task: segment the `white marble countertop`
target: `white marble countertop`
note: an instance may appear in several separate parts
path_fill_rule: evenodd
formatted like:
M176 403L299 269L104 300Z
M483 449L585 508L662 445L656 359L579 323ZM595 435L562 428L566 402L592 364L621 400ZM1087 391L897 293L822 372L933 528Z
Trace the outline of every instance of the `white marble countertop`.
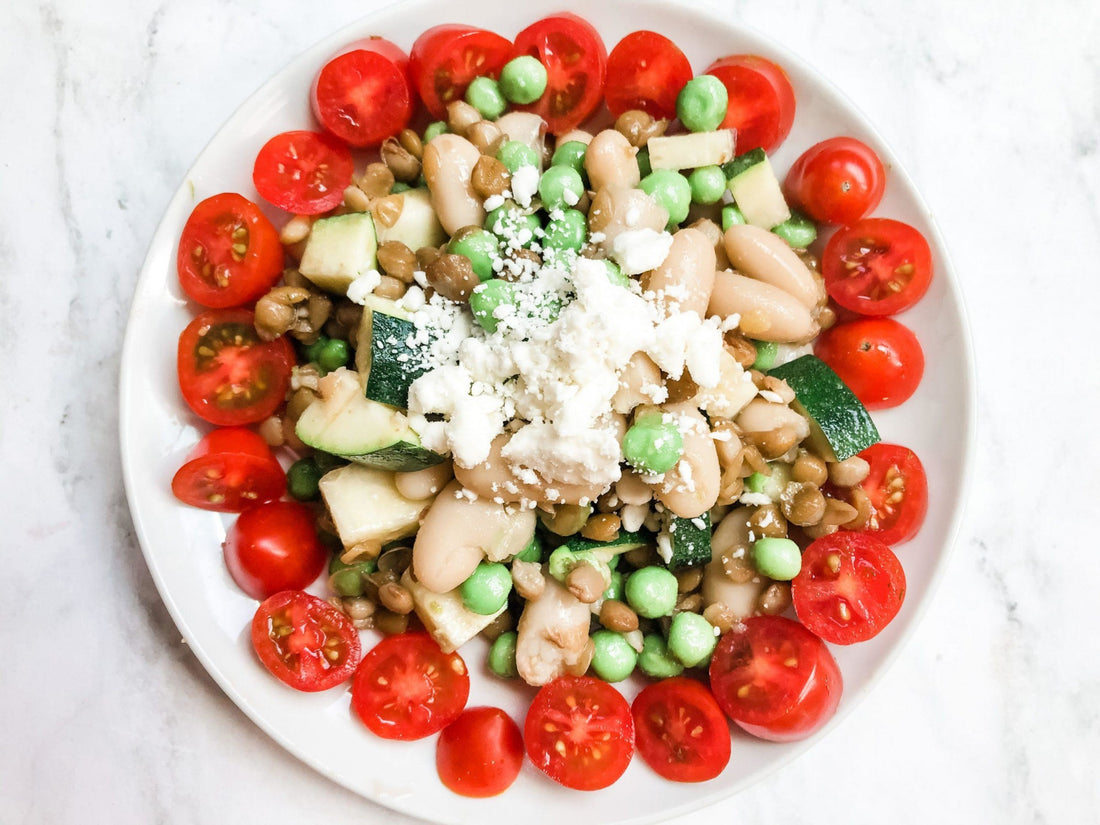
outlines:
M1100 297L1100 21L1093 0L1010 0L993 8L976 0L711 1L802 55L858 102L904 161L940 222L969 302L980 384L977 463L968 512L949 570L922 624L873 694L822 743L769 779L690 820L753 822L1100 822L1100 651L1095 632L1098 573L1094 524L1100 508L1100 449L1089 410L1100 409L1100 372L1091 356ZM294 0L53 0L8 0L0 17L0 112L0 377L4 573L0 583L0 823L67 823L412 822L355 796L294 760L236 709L187 650L158 596L132 532L115 444L119 351L137 271L160 214L196 154L238 103L297 52L380 2L336 0L310 6Z

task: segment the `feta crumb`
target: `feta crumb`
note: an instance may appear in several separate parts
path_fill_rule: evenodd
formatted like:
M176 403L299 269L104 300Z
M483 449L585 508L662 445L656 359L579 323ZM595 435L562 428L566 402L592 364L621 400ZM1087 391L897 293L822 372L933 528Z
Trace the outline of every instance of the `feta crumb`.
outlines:
M649 228L629 229L617 235L612 244L612 255L625 275L637 275L656 268L661 265L668 256L672 243L672 236L667 232L657 232ZM627 225L631 224L627 215Z
M742 504L760 506L768 505L772 503L771 499L767 494L761 493L750 492L743 492L738 500Z
M668 533L662 532L656 536L656 548L658 554L666 564L670 563L672 558L672 547L670 537Z
M351 302L361 305L365 305L367 298L381 282L381 274L376 270L370 270L357 276L347 287L346 296Z
M521 207L528 207L538 190L539 176L539 170L533 165L523 165L513 173L511 179L511 187L514 199Z
M492 211L504 205L506 199L500 194L494 194L487 198L483 204L486 211Z

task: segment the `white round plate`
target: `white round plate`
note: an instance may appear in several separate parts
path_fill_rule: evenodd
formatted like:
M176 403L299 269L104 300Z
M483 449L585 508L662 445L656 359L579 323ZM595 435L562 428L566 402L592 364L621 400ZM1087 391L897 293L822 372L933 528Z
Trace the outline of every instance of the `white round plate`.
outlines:
M856 706L914 626L944 565L960 513L973 427L972 359L958 290L939 235L926 208L889 149L851 103L791 53L724 19L654 0L537 0L527 3L468 0L460 10L447 0L423 0L386 9L342 30L303 53L244 103L206 147L171 201L153 239L136 291L123 356L121 388L121 447L129 501L140 542L162 598L193 651L220 686L244 712L291 753L340 784L386 806L430 820L449 823L517 822L558 824L583 809L587 821L640 823L662 820L708 804L748 786L813 743L774 745L734 732L733 759L720 778L701 785L676 784L659 779L638 757L612 788L585 794L558 787L528 764L508 792L489 800L456 797L440 784L434 768L434 738L409 744L378 740L351 716L348 691L342 687L317 696L292 691L267 674L251 652L247 630L257 603L240 593L225 571L220 549L229 518L179 505L168 488L173 473L207 427L187 410L177 391L175 361L176 339L195 311L181 295L174 270L178 234L195 203L218 192L235 191L259 202L250 178L252 160L267 138L286 130L312 127L307 101L311 78L329 55L346 43L368 35L385 35L407 50L425 27L438 22L462 22L486 27L510 37L537 18L556 11L573 10L595 24L610 49L625 33L643 27L661 31L684 49L697 72L721 55L753 52L770 58L788 70L799 102L793 130L772 161L781 175L808 146L828 136L852 135L875 147L889 169L886 196L876 213L918 226L933 245L936 275L928 295L903 318L924 344L928 368L917 394L902 407L874 415L885 440L911 446L925 462L931 497L926 523L918 537L898 550L908 578L907 601L896 620L874 640L849 648L833 648L846 681L839 716ZM488 677L484 667L485 646L477 639L461 651L474 674L470 705L497 704L522 723L533 690ZM639 686L628 683L622 688L630 699Z

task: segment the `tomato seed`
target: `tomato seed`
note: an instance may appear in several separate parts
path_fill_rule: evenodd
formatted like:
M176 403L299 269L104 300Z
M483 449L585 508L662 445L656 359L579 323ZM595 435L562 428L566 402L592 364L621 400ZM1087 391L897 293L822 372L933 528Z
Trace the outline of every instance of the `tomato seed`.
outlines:
M852 617L851 612L846 602L842 601L838 604L837 611L838 618L842 621L846 623L850 621Z
M826 566L833 575L837 575L840 571L841 567L841 560L839 554L833 553L826 558Z

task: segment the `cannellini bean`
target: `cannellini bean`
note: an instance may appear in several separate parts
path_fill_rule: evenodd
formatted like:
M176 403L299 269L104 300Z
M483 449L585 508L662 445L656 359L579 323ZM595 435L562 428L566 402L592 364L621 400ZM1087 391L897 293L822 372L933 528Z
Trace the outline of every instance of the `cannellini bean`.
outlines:
M699 218L688 227L703 232L714 247L716 256L716 270L720 271L729 268L730 264L724 245L724 236L720 227L715 221L708 218Z
M624 505L646 505L652 500L652 490L634 471L629 469L624 471L622 476L614 487L615 493Z
M471 182L472 171L481 154L474 144L457 135L444 133L436 137L424 148L423 169L431 196L431 203L445 231L451 236L462 227L472 225L483 225L486 214L482 202L474 192Z
M520 677L530 685L541 686L564 674L577 666L584 654L587 644L591 612L589 606L581 602L563 586L551 577L545 576L545 585L538 597L528 601L519 620L517 632L516 665Z
M714 283L716 271L716 258L713 245L704 232L690 228L678 230L673 236L672 245L664 262L656 269L644 275L640 281L644 290L664 297L662 303L667 315L674 310L681 312L694 312L702 318L706 313Z
M505 114L495 122L507 139L521 142L533 149L538 157L543 158L545 151L545 142L544 138L547 128L546 122L538 114L516 111Z
M640 171L636 158L636 148L632 146L626 137L614 129L605 129L593 137L586 152L584 164L592 189L596 191L608 186L636 187L640 181Z
M660 368L644 353L638 352L633 355L619 375L619 387L611 401L613 412L624 414L631 412L637 405L659 401L661 397L654 397L653 388L657 388L661 394L666 392L663 387Z
M436 593L448 592L465 581L483 558L498 560L522 551L534 533L536 517L533 511L495 503L489 499L479 497L472 500L460 493L464 490L458 481L452 481L438 496L429 508L422 521L414 543L412 566L415 577L423 586Z
M664 474L662 481L655 486L655 493L663 505L681 518L694 518L700 516L711 508L717 500L720 489L721 473L715 444L710 435L710 430L705 418L691 402L662 406L663 411L678 417L683 438L684 450L680 460L673 469Z
M727 514L715 529L712 539L712 561L705 567L702 588L704 606L719 603L727 605L739 620L753 614L759 595L770 585L770 580L758 575L746 582L734 582L725 573L722 557L739 549L746 554L751 543L749 533L749 520L754 508L738 507Z
M580 129L575 129L561 135L557 138L556 145L560 146L567 142L574 141L581 142L587 146L591 143L593 136L590 132Z
M603 488L593 485L554 483L553 488L559 495L555 498L548 498L546 490L550 485L544 482L534 484L521 481L503 459L501 453L511 436L506 433L496 437L491 444L489 455L483 463L468 469L455 464L455 478L467 489L486 499L507 502L519 502L524 500L558 504L577 504L594 501L604 492Z
M771 432L782 427L791 427L800 441L809 435L810 429L808 420L785 404L772 402L758 397L748 403L737 416L736 421L743 433L760 433Z
M650 196L641 190L624 186L607 186L595 192L588 217L589 232L593 234L600 233L604 238L597 244L606 255L612 251L615 238L625 230L648 228L658 232L663 231L668 224L668 212Z
M746 224L730 226L724 235L724 246L729 259L735 268L744 275L773 285L797 298L810 311L826 300L824 290L804 263L785 241L774 233L759 227Z
M735 313L741 316L740 328L746 336L760 340L786 343L807 341L817 334L818 326L806 306L789 293L771 284L726 271L717 273L708 311L708 315L717 315L723 318Z
M453 467L450 461L446 461L439 464L418 471L395 474L395 485L397 489L405 498L416 501L427 499L437 495L453 477Z

